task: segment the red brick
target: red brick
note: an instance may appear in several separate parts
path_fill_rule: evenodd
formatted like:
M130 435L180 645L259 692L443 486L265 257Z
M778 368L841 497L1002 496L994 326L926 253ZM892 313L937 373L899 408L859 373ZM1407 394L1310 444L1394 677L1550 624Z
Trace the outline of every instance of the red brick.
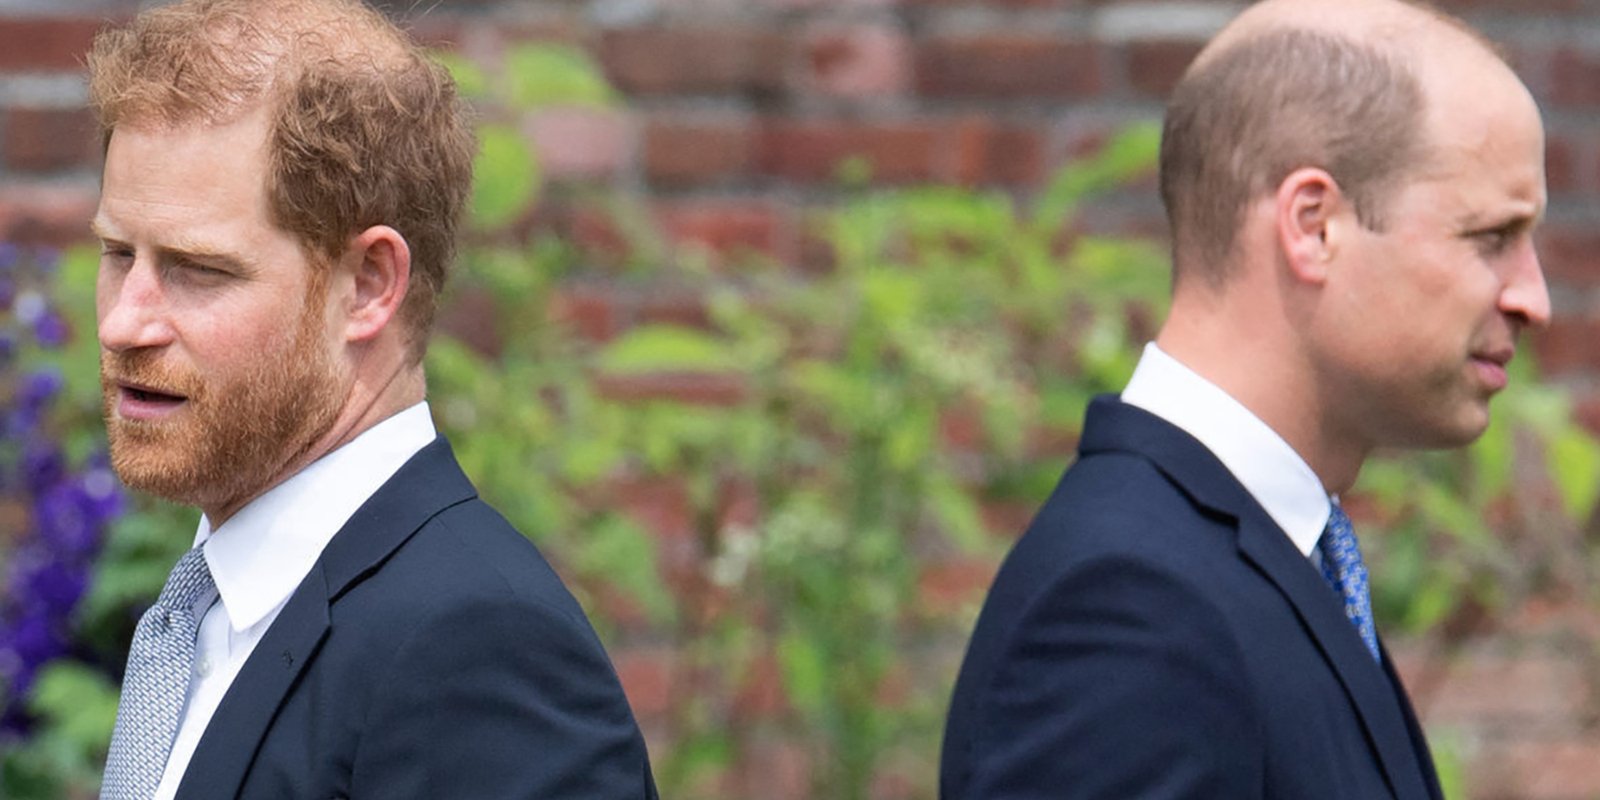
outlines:
M622 328L621 312L615 291L606 285L595 283L584 283L564 287L553 295L551 301L550 316L552 321L568 326L581 337L594 342L608 341L616 336Z
M1486 753L1473 773L1491 787L1505 792L1502 796L1525 800L1573 800L1600 796L1600 743L1591 735L1551 739L1531 737L1510 743L1498 752Z
M723 797L756 798L763 800L814 800L812 777L816 770L806 749L801 743L793 740L759 737L743 744L744 759L734 770L737 776L734 787Z
M935 164L940 137L934 126L923 123L855 123L813 120L808 121L776 120L764 126L760 142L759 165L764 173L799 182L830 182L837 179L840 165L851 158L863 158L870 167L873 181L879 183L931 182L936 176Z
M686 93L771 92L782 87L787 56L787 41L774 32L726 27L702 28L644 28L606 32L600 46L601 61L612 81L623 91L639 95Z
M526 128L527 135L533 141L546 177L558 179L606 177L618 173L629 154L629 124L627 116L619 111L577 108L556 108L542 111L529 117Z
M603 374L595 376L596 386L601 395L609 399L622 402L673 401L694 405L711 406L731 406L742 402L748 394L748 387L743 377L732 374L710 373L653 373L627 376Z
M744 720L751 720L771 717L784 713L788 708L788 701L783 682L783 675L777 659L769 652L755 659L748 669L734 697L733 706L735 716Z
M97 128L93 115L89 111L80 109L41 109L15 108L5 112L3 150L6 165L12 169L26 171L68 170L95 164L98 155Z
M672 707L673 693L674 652L659 648L630 648L612 651L613 664L635 716L646 717L662 715Z
M663 324L704 329L710 329L711 318L704 294L695 291L667 289L650 291L638 300L633 319L639 324Z
M578 252L582 260L592 268L598 268L623 264L632 254L633 248L629 238L612 214L604 209L590 206L576 206L548 209L550 234L572 245Z
M14 183L0 189L0 241L19 243L64 246L83 242L89 238L88 222L95 212L98 202L97 192L93 187L67 188Z
M988 500L981 505L980 510L985 529L995 536L1009 540L1020 537L1027 528L1037 511L1037 503L1013 500Z
M898 30L879 25L859 25L845 28L824 28L812 32L805 41L805 87L815 93L839 97L864 98L900 95L905 93L911 85L912 50L906 36Z
M75 71L81 69L84 57L102 24L100 20L84 18L0 18L0 70L12 71L63 70Z
M751 123L741 118L710 120L659 117L648 121L643 134L643 160L646 177L653 183L673 186L710 184L746 176L754 162L756 135Z
M1127 72L1130 85L1139 92L1160 97L1169 95L1202 47L1202 43L1193 41L1163 40L1148 40L1131 42L1126 48Z
M1026 127L1003 125L983 116L973 116L950 126L953 142L953 162L938 176L943 180L965 185L996 184L1015 187L1032 188L1041 183L1044 176L1044 136L1040 131Z
M771 203L738 199L668 201L659 206L658 217L661 227L670 239L681 246L689 245L721 259L734 259L756 255L784 258L793 250L792 240L794 235L787 211Z
M1591 224L1570 224L1553 222L1542 227L1536 235L1537 247L1546 279L1550 282L1580 288L1592 287L1600 283L1600 231Z
M1584 152L1588 149L1587 144L1573 137L1552 134L1547 137L1545 166L1548 190L1553 193L1575 191L1584 187L1585 177L1579 174Z
M1581 51L1571 48L1562 48L1554 54L1550 65L1551 75L1550 100L1554 105L1587 108L1600 108L1600 53Z
M498 316L495 297L484 288L473 286L466 286L447 294L448 299L440 309L437 325L440 329L461 340L478 353L493 357L502 351L504 343L497 324Z
M1513 656L1471 650L1451 660L1433 691L1414 697L1419 715L1430 725L1453 726L1576 724L1583 717L1591 696L1581 660L1538 653Z
M990 559L963 557L928 564L923 567L918 579L919 608L931 615L946 615L980 604L993 579L999 565Z
M1070 40L1055 36L985 34L971 37L933 39L919 47L915 58L916 84L919 94L936 98L965 98L989 100L1036 98L1064 100L1090 97L1104 89L1099 46L1090 42Z

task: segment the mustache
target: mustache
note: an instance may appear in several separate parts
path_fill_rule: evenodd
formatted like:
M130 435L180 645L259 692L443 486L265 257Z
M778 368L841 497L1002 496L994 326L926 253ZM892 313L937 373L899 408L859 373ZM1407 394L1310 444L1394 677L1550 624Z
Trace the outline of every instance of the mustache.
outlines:
M159 353L151 350L132 350L125 352L102 351L100 362L100 376L103 389L109 392L118 384L129 384L160 393L197 399L205 393L205 382L194 371L174 366L163 362Z

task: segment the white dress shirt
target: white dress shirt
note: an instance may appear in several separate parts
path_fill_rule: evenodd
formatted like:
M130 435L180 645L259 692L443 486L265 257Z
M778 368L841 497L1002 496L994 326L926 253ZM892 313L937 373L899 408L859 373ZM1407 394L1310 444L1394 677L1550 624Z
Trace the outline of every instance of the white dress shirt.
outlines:
M1321 564L1314 554L1331 513L1331 501L1315 473L1284 439L1237 400L1151 343L1147 344L1131 378L1121 397L1124 402L1144 409L1189 433L1211 451L1266 511L1302 553Z
M221 601L212 603L201 621L187 702L155 800L172 800L201 737L240 668L335 534L398 468L437 436L425 401L384 420L247 504L215 531L203 515L194 542L203 549Z

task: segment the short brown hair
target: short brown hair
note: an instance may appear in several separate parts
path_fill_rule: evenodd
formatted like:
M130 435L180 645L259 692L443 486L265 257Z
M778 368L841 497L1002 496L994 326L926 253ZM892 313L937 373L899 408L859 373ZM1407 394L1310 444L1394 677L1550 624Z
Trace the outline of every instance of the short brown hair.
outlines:
M1416 74L1390 50L1335 35L1299 29L1278 29L1251 36L1195 66L1176 87L1166 113L1160 157L1160 189L1172 228L1175 280L1194 272L1216 288L1228 279L1236 237L1250 200L1276 188L1292 171L1306 166L1326 169L1352 203L1359 221L1369 229L1382 230L1385 203L1393 188L1424 166L1424 92Z
M106 143L120 124L167 126L222 123L266 103L271 116L267 188L275 224L298 237L314 264L325 264L342 254L352 236L373 225L391 225L405 238L412 255L411 284L399 314L410 335L413 359L420 359L446 275L454 258L456 230L470 191L474 142L463 104L448 73L383 16L355 0L186 0L141 14L127 27L102 31L89 54L90 97Z

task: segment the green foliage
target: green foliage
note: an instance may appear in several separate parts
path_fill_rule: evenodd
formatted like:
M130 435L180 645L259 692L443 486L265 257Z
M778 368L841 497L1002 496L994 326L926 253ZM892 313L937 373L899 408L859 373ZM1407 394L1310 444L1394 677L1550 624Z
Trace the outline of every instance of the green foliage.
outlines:
M521 260L512 248L469 254L463 283L515 301L498 318L499 352L489 356L443 338L429 355L431 393L442 423L485 495L546 548L578 586L608 639L670 640L679 660L669 748L656 754L664 793L704 795L707 781L765 735L781 735L809 750L817 796L862 798L894 753L918 752L912 781L929 789L947 685L922 682L886 701L916 668L905 656L913 641L963 635L972 608L939 614L924 608L918 581L930 562L960 554L993 561L1006 546L983 522L983 503L1018 495L1036 503L1049 483L1029 476L1039 438L1071 439L1091 394L1120 388L1165 301L1166 258L1149 244L1088 236L1063 238L1070 219L1023 211L1005 194L932 187L861 195L817 218L816 229L838 256L831 272L801 280L788 272L751 270L740 284L712 281L700 272L660 265L629 277L641 295L669 286L708 298L708 325L641 325L595 345L527 310L550 307L561 285L532 276L550 267L533 247ZM1155 140L1144 127L1113 141L1105 157L1072 167L1051 191L1060 215L1153 163ZM680 374L730 382L737 387L714 407L666 395L607 390L607 386ZM738 705L769 662L784 692L777 723L749 718ZM951 425L971 427L970 442L952 443ZM1047 454L1052 481L1066 453ZM665 502L637 503L636 490ZM486 158L481 170L509 169Z
M532 149L516 130L504 125L485 125L478 128L479 150L474 165L474 183L470 206L471 216L474 226L490 229L510 223L530 205L535 196L539 179L539 166Z
M26 746L6 754L0 761L0 785L13 800L57 800L64 797L89 797L98 786L110 730L115 720L118 698L117 688L100 672L84 665L61 661L46 668L40 674L31 694L30 710L39 716L39 728Z

